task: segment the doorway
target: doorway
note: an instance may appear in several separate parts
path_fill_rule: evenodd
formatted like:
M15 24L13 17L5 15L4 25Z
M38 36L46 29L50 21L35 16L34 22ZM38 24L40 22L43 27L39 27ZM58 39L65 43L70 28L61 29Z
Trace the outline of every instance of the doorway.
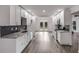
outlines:
M47 31L48 27L48 22L47 21L44 21L40 22L40 29L43 31Z

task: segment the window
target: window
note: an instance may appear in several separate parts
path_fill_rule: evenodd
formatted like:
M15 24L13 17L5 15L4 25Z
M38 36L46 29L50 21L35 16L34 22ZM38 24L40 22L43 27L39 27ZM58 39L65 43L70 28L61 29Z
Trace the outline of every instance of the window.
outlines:
M73 29L76 30L76 21L73 21Z

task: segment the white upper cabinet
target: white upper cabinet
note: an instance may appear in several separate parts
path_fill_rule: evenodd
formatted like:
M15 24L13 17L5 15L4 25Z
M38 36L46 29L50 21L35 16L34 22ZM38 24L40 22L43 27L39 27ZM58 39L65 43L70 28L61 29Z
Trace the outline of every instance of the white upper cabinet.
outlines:
M21 7L20 7L17 5L11 5L10 8L10 25L21 25Z
M21 25L21 7L17 6L16 7L16 25Z
M21 8L21 16L24 17L25 17L25 13L26 11L25 10Z
M28 14L28 12L19 6L17 5L10 5L10 25L21 25L21 17L27 18L25 19L28 21L26 22L30 22L27 20L28 18L30 20L31 16L30 18L30 14Z
M10 5L10 25L16 25L16 6L14 5Z

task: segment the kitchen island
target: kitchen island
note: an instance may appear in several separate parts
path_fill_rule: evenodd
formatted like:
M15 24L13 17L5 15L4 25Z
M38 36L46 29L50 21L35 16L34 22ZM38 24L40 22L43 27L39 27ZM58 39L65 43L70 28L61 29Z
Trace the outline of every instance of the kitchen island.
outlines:
M57 42L58 40L59 44L64 45L72 45L72 33L68 31L61 30L57 30Z

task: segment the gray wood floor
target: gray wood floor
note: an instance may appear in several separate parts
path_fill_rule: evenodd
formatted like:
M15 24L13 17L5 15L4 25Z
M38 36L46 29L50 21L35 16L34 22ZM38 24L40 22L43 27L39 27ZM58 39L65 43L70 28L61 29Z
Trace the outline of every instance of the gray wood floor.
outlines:
M61 45L56 42L58 41L54 41L56 40L52 37L54 36L51 36L49 32L37 32L35 36L35 38L33 38L33 39L27 48L24 49L23 53L68 53L77 52L77 49L75 45L71 46L61 46Z

